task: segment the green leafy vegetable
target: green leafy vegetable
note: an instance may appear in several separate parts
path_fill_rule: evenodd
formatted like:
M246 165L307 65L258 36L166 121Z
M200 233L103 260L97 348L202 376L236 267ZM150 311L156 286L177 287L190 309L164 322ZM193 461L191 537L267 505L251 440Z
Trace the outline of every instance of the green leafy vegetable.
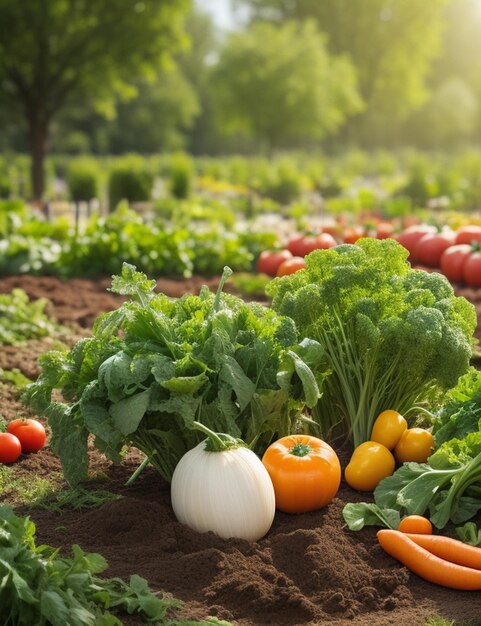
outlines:
M374 420L382 410L394 408L403 413L414 406L432 402L456 384L459 377L467 371L471 355L472 337L476 324L475 308L463 298L454 296L453 288L442 275L412 269L407 260L408 252L394 240L379 240L364 238L355 245L340 245L329 250L317 250L306 257L307 268L290 276L274 279L266 289L272 297L274 310L293 319L301 335L313 338L323 346L332 374L326 381L323 395L314 413L325 437L335 427L351 436L355 446L369 439Z
M28 295L21 289L14 289L11 294L0 294L0 344L13 344L22 341L39 338L58 333L61 328L53 322L45 312L48 301L43 298L30 302Z
M224 432L243 439L253 449L262 452L272 439L291 433L297 424L305 405L314 406L320 397L319 387L325 375L321 367L325 352L315 340L299 342L293 320L281 317L270 309L221 292L214 294L204 287L199 295L187 295L177 300L152 292L153 283L131 266L123 264L121 277L114 277L112 289L132 298L118 309L100 316L94 324L93 337L79 341L69 353L54 351L40 357L42 374L26 391L25 400L40 413L47 416L52 430L52 447L60 457L66 478L72 485L87 476L87 438L89 433L94 434L96 446L113 460L118 460L123 445L132 443L145 453L151 463L169 480L178 461L185 452L199 443L201 435L191 426L196 419L217 432ZM54 401L53 390L61 390L64 402ZM318 374L311 372L314 365Z
M4 626L62 626L66 624L73 626L121 626L122 622L114 613L123 612L139 615L147 622L163 626L182 626L182 622L173 619L172 611L180 607L182 603L166 595L153 594L144 579L136 575L131 576L129 584L118 578L106 579L97 576L106 570L108 564L100 554L86 553L77 545L73 545L71 558L59 557L58 550L45 545L39 546L35 544L35 525L30 519L16 516L9 507L2 505L0 511L0 623ZM219 622L208 620L200 623L205 625Z
M457 535L460 540L471 545L476 546L481 546L481 531L474 522L467 522L461 527L457 527L455 530Z
M343 517L351 531L358 531L369 525L380 526L396 530L399 526L400 520L400 516L399 511L392 509L383 509L373 503L347 503L343 510Z
M481 431L468 434L463 440L453 439L443 444L424 464L406 463L391 476L380 482L374 493L376 505L396 509L406 514L417 514L422 515L429 510L429 517L434 526L442 530L450 520L456 524L462 523L473 517L481 508Z
M481 426L481 372L471 368L469 372L460 378L455 388L449 391L444 400L444 405L433 420L433 431L437 447L453 438L461 439L471 432L479 430Z

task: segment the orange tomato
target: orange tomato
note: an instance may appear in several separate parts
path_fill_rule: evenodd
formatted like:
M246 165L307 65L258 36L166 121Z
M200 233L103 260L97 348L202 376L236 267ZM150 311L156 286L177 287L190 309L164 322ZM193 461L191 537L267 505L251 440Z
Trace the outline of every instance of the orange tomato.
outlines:
M432 534L433 529L432 524L429 519L419 515L410 515L405 517L401 520L399 525L398 530L405 533L418 534Z
M290 435L282 438L270 445L264 454L262 461L270 476L274 487L277 509L287 513L300 513L320 509L331 501L337 493L341 478L341 469L339 460L334 450L321 439L307 435Z
M407 428L407 422L403 416L398 412L393 410L386 410L381 412L375 421L372 429L371 440L380 443L390 450L393 450L404 432Z
M303 269L306 267L306 263L303 257L293 256L293 257L282 262L278 268L276 274L277 277L293 274L294 273L301 269Z
M434 447L434 440L432 434L427 430L420 428L412 428L404 431L394 450L394 455L398 463L410 462L425 463L432 452Z
M349 463L345 469L345 480L350 487L359 491L373 491L381 480L386 477L393 474L395 467L395 461L393 456L389 450L382 444L372 441L368 441L359 445L354 451Z

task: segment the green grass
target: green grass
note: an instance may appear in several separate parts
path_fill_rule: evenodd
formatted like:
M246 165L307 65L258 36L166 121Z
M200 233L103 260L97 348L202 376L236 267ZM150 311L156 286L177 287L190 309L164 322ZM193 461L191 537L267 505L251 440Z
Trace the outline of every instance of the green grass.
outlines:
M63 488L63 477L61 472L52 472L49 477L15 476L15 471L13 467L0 465L0 495L4 501L16 506L26 506L32 508L39 508L59 512L65 508L77 510L99 507L107 503L122 498L118 494L105 490L90 490L82 487L70 488Z
M439 616L433 616L426 622L424 626L481 626L481 617L480 619L458 622L454 620L450 620L443 618Z

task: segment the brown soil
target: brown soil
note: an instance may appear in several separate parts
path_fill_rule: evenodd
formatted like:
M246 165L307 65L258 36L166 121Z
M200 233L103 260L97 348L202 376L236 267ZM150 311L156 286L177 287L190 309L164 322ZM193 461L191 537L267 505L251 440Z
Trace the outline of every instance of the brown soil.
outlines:
M107 575L127 577L135 572L147 578L153 589L163 589L186 602L181 616L197 618L213 615L231 621L238 626L262 626L266 625L309 626L324 624L339 626L423 626L430 616L438 615L459 621L479 619L481 615L481 593L448 590L423 581L386 555L376 543L374 528L353 533L345 528L341 513L345 502L366 500L343 484L335 500L321 511L297 516L277 513L273 526L265 538L255 543L232 539L225 542L211 533L199 534L176 522L170 503L169 486L151 469L147 469L130 489L122 486L139 462L139 455L133 450L120 466L112 466L96 452L92 453L93 469L107 471L107 480L98 483L98 487L121 493L123 498L97 509L80 512L68 510L60 514L34 508L28 512L37 524L39 541L62 547L67 553L74 542L86 549L103 553L110 565ZM74 281L63 283L56 279L23 277L0 280L0 291L7 291L14 286L23 287L31 296L49 296L59 320L88 325L100 311L117 306L118 298L103 292L108 282ZM37 454L22 458L15 466L17 476L48 476L59 471L58 461L48 446ZM0 349L0 367L16 367L30 376L36 376L35 358L41 351L42 341L22 348ZM9 419L25 412L10 389L0 386L1 413ZM162 283L163 290L177 296L187 288L196 292L203 281L191 281L187 285ZM124 623L130 626L141 624L137 619L126 617ZM48 349L50 341L43 344Z

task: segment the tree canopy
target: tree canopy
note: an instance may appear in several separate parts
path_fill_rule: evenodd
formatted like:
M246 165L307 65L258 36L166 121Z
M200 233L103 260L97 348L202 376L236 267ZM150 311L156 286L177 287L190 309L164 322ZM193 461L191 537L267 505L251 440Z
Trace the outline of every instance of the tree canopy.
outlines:
M266 142L269 148L280 147L287 141L319 139L339 128L348 114L360 110L362 103L357 90L355 73L349 61L342 56L332 56L327 52L323 38L312 21L300 22L287 22L278 27L265 23L255 23L246 32L232 34L221 53L218 64L213 71L212 80L218 99L219 115L229 129L245 131Z
M136 82L141 76L151 77L167 61L172 50L183 41L182 19L189 5L188 0L145 0L129 3L124 0L37 0L0 0L0 90L5 106L20 108L23 118L27 123L32 161L33 194L40 199L43 192L43 161L46 151L50 125L55 116L69 103L92 102L107 113L111 113L116 97L133 97L137 94Z

